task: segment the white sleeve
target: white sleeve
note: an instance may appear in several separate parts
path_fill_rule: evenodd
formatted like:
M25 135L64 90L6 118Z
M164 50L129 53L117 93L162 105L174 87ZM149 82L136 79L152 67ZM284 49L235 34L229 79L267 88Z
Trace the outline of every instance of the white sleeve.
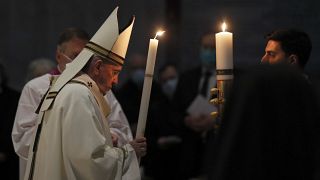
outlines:
M125 145L120 148L112 147L112 144L108 144L103 133L103 127L100 120L98 107L94 105L95 101L93 97L91 97L91 103L88 102L87 96L82 96L73 91L72 95L65 96L64 100L69 103L64 103L64 107L62 117L58 119L63 119L62 142L64 160L68 163L64 166L74 173L74 177L84 179L95 179L99 180L106 179L122 179L121 177L130 171L133 162L137 164L137 159L134 150L130 144ZM133 175L133 179L139 179L139 169L135 169ZM74 96L74 98L69 99L70 96Z
M106 100L108 103L111 109L111 113L110 114L107 118L111 132L117 135L118 137L118 147L120 147L124 145L133 140L132 132L131 131L127 118L124 113L121 106L111 90L110 89L105 96Z
M37 108L40 103L42 97L45 93L46 90L49 86L49 78L47 76L41 77L41 82L36 79L29 81L24 87L21 93L18 105L14 123L12 131L12 139L15 151L21 158L27 159L29 148L31 143L33 139L33 132L35 131L36 127L37 114L35 112ZM40 87L34 85L38 82L40 82Z

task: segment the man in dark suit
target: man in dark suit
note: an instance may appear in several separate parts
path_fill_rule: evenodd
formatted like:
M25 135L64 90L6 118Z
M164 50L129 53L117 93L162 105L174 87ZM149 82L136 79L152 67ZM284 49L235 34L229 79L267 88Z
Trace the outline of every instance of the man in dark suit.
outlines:
M176 122L182 133L182 148L179 167L178 169L181 179L186 179L198 177L202 175L201 171L203 163L203 159L202 157L204 153L208 131L212 131L214 122L213 118L210 115L210 113L202 113L188 112L188 108L192 105L194 100L200 96L208 104L211 97L210 96L210 89L216 86L215 71L215 48L214 33L206 33L201 37L200 54L199 61L201 61L200 66L196 67L185 72L180 75L173 101L176 112Z

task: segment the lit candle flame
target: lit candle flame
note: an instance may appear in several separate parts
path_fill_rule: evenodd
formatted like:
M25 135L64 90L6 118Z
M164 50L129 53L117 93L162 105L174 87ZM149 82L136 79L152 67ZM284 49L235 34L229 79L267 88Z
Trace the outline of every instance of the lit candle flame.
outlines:
M157 36L161 36L165 31L158 31L155 36L154 39L158 38L157 37Z
M224 33L227 27L226 23L224 22L223 21L222 28L222 30Z

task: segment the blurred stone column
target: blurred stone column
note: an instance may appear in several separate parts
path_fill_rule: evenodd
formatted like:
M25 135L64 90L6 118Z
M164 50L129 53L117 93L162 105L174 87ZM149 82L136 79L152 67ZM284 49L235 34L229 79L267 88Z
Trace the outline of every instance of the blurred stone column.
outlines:
M181 18L181 0L166 0L165 15L166 26L165 28L167 32L166 33L167 44L166 45L166 62L170 62L174 63L179 64L180 60L180 48L179 50L180 44L180 38Z

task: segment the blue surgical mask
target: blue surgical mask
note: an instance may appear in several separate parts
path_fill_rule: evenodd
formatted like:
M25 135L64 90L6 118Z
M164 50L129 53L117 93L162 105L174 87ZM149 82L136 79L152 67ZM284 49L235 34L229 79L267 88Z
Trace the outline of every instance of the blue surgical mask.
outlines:
M204 66L209 66L214 67L216 63L216 53L214 49L202 48L200 50L200 57L201 61Z
M133 72L131 77L133 81L137 86L142 87L144 79L144 70L142 69L138 69Z
M178 80L178 78L173 78L168 80L162 85L162 89L165 95L166 95L171 99L173 97L176 87Z

